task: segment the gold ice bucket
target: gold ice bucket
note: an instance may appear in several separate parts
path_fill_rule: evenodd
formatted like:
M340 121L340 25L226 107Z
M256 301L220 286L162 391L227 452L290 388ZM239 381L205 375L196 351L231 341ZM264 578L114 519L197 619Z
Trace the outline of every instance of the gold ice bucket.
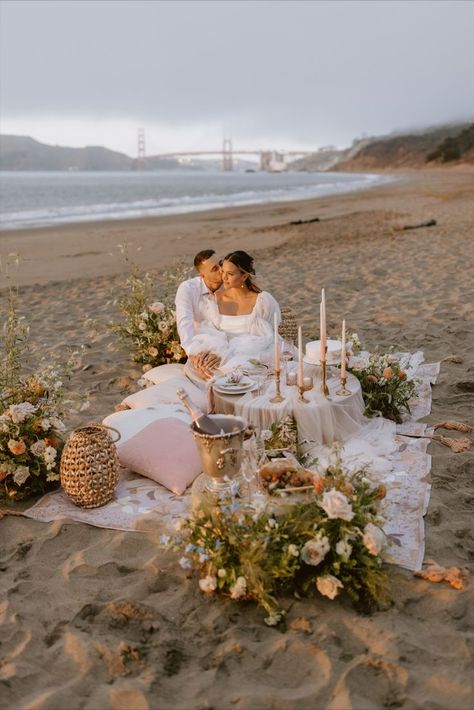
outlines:
M218 415L208 415L215 421L222 433L215 435L206 434L197 430L193 422L191 427L199 452L204 472L207 478L205 487L213 492L226 493L232 491L232 481L238 477L241 467L244 433L247 425L243 418L230 415L216 414Z

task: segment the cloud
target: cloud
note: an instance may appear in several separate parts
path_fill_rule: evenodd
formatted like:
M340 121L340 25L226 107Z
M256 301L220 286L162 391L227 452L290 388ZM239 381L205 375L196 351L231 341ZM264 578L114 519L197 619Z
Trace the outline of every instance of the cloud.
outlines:
M29 120L33 136L35 124L46 123L63 135L68 126L97 126L97 135L106 126L145 126L155 142L158 150L167 142L205 141L224 131L240 142L310 146L332 143L346 144L362 133L383 133L399 127L431 124L474 116L474 99L472 89L474 3L454 2L123 2L43 2L3 2L0 92L2 123L9 126Z

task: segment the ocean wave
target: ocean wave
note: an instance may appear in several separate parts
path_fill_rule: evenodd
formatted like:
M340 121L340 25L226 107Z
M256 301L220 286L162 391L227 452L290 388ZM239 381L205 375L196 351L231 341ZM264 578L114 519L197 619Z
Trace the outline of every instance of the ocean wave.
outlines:
M0 229L5 230L58 225L63 224L115 220L188 213L221 208L309 199L334 194L339 194L374 186L391 179L390 177L370 174L343 177L338 174L333 174L334 179L330 181L330 174L324 174L324 181L308 185L288 185L273 189L244 190L222 194L211 192L204 192L199 195L182 195L175 197L151 198L127 201L99 202L95 204L80 204L5 212L0 215Z

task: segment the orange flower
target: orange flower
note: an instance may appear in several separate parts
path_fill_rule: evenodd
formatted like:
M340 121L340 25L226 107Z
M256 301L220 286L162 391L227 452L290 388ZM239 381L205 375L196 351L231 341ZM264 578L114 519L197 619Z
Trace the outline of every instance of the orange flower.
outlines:
M45 436L44 441L46 445L57 449L60 443L59 439L56 437L46 437Z
M8 443L8 447L11 452L12 453L16 456L22 455L26 450L26 446L24 442L25 441L11 439Z
M379 485L375 491L375 499L380 500L384 499L386 496L387 490L385 485L381 484L382 485Z
M375 384L379 383L378 382L377 378L373 375L369 375L368 374L367 379Z
M325 487L324 483L324 479L320 476L316 474L313 478L313 485L317 494L321 494L323 492Z
M0 471L0 482L4 480L8 475L8 473L9 472L1 470L3 471Z
M347 496L348 496L352 495L353 491L353 487L350 483L346 482L342 487L342 492Z
M383 370L383 377L388 380L392 378L394 374L394 373L391 367L388 367Z
M406 377L406 373L403 371L399 371L398 375L400 379L402 379Z

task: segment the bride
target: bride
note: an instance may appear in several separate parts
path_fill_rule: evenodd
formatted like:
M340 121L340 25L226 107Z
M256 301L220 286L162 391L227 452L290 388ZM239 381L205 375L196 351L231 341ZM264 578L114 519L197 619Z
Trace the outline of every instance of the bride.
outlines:
M208 301L205 314L206 318L196 333L188 349L189 356L205 352L215 353L220 359L219 371L227 372L239 366L247 366L250 359L257 359L265 362L269 360L273 351L273 334L274 314L277 314L277 324L281 321L280 309L277 302L270 293L261 290L254 281L255 271L252 257L244 251L233 251L225 257L222 264L223 289L215 293L215 298ZM208 379L214 375L216 371L204 370L200 369L199 374Z

